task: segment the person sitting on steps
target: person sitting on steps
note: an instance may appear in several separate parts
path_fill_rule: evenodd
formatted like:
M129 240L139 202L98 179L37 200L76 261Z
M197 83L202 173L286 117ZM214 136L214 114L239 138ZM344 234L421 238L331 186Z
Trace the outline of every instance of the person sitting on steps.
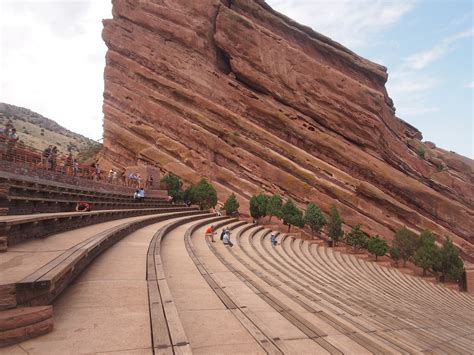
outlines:
M86 212L91 211L91 204L87 202L83 201L81 201L77 203L76 208L76 212Z
M214 225L211 225L205 232L205 236L207 237L208 235L211 239L211 242L215 243L214 239L214 235L217 233L214 231Z
M231 240L231 234L230 230L226 230L226 231L223 237L223 244L226 246L233 247L233 244Z
M276 237L276 235L277 234L273 233L271 235L271 243L273 247L277 246L278 244Z

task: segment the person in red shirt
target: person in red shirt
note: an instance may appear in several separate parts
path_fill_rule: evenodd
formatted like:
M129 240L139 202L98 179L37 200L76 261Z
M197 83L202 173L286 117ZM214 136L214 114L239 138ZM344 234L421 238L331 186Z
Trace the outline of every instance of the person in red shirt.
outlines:
M210 237L212 242L214 243L215 242L214 240L214 236L216 232L214 230L214 226L212 225L209 227L208 227L205 233L205 236L209 236Z
M76 212L86 212L91 211L91 207L90 203L83 201L81 201L77 203L76 208Z

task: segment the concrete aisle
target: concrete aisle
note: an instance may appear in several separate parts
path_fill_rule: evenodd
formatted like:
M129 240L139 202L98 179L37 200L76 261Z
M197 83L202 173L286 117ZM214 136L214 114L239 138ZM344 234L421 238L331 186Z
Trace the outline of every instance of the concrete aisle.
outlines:
M185 331L194 354L226 353L239 354L256 354L264 352L255 340L227 308L223 304L206 282L187 253L184 242L185 231L194 223L190 223L179 228L164 237L162 244L162 260L165 274L176 306ZM204 227L195 232L196 238L204 237Z
M95 353L152 354L150 320L146 276L146 263L149 244L156 230L171 221L163 221L139 230L126 237L96 259L65 292L54 304L54 331L48 334L8 348L0 349L0 354L74 354Z

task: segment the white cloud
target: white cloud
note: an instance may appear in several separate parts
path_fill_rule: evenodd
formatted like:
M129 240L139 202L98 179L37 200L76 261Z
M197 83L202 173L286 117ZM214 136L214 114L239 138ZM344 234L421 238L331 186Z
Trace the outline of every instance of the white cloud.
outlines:
M455 44L460 40L472 37L474 34L474 28L461 32L455 34L451 36L445 38L439 43L433 47L427 50L416 53L408 57L404 60L406 67L415 70L420 70L424 68L433 62L439 59L451 51L455 48Z
M331 0L266 0L276 10L299 22L304 24L354 50L370 46L383 31L398 22L403 16L414 8L415 0L339 0L335 1Z
M2 1L2 8L0 12L1 31L0 56L0 101L28 108L56 121L67 128L95 139L102 138L102 116L103 72L105 65L106 47L101 38L102 18L111 18L111 3L105 0L65 1L8 1Z
M474 89L474 81L469 82L471 83L466 84L466 86L464 87Z

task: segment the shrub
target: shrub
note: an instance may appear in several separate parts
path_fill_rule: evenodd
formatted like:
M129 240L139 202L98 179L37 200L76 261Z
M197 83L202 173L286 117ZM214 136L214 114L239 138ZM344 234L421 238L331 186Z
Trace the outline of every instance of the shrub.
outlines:
M381 239L377 234L375 237L369 239L368 242L367 246L369 253L375 255L375 258L376 262L379 256L384 256L389 250L390 249L388 245L385 240Z
M440 256L439 249L435 243L435 236L429 231L425 231L420 234L419 240L419 245L415 253L414 252L413 260L415 264L423 269L423 276L426 276L426 271L430 269L436 269L439 264L440 260Z
M264 217L267 215L267 208L269 197L262 193L258 195L253 195L251 199L250 200L250 213L253 218L258 221L259 218Z
M397 267L399 266L400 254L399 250L397 248L391 247L389 249L390 256L395 263L396 268Z
M232 193L225 202L223 207L226 212L226 215L231 215L236 212L237 212L240 206L239 202L238 202L234 193Z
M415 149L416 154L421 158L424 159L425 157L425 150L423 148L419 147Z
M282 218L282 208L283 202L281 196L277 194L274 194L269 198L267 208L267 214L269 217L269 221L271 221L271 218L274 216L278 218Z
M304 227L304 222L303 215L302 211L297 208L294 204L290 198L282 207L282 215L283 223L288 226L288 231L289 233L292 225L300 227Z
M450 281L448 280L458 281L460 280L464 269L464 265L462 259L460 258L458 249L457 249L449 238L446 238L440 251L439 255L439 263L435 267L435 271L441 272L443 277L444 281Z
M347 236L347 243L357 249L365 248L367 245L367 237L365 233L360 229L360 225L358 224L354 226Z
M325 218L320 209L313 203L309 203L306 209L304 217L305 224L309 226L314 235L315 233L319 233L326 224L327 223Z
M168 174L162 177L161 182L165 184L167 188L168 194L168 195L172 196L174 201L182 201L183 199L182 182L179 177L171 173Z
M195 186L191 184L190 186L183 191L183 199L185 202L189 201L194 204L196 203L196 199L194 197L194 188Z
M214 207L217 203L217 193L213 185L208 182L204 177L199 182L192 190L192 195L195 201L200 207L203 210L209 209Z
M394 248L398 249L400 257L403 261L403 265L406 266L406 262L412 258L418 246L418 238L416 234L410 231L405 227L395 232L394 243Z
M329 239L333 241L336 246L339 240L344 234L342 229L342 225L343 221L340 216L336 206L333 204L331 207L329 219L327 226Z

